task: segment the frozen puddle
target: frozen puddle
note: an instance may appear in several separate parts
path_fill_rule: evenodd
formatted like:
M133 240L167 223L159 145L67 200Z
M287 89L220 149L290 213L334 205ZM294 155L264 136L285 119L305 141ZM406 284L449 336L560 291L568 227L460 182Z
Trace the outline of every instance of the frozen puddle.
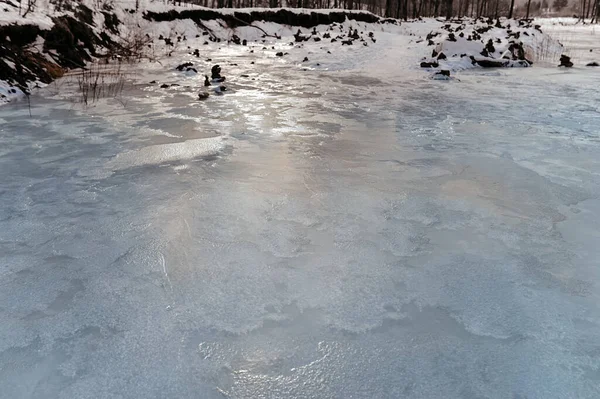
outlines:
M563 71L552 68L461 73L458 80L440 83L413 69L395 71L392 60L358 59L354 65L371 65L370 77L359 71L310 72L279 62L261 64L254 81L230 80L231 93L197 103L193 86L160 91L157 86L133 85L119 102L107 101L86 110L48 95L34 99L31 119L22 104L11 104L0 109L0 397L13 398L578 398L600 398L600 274L598 267L600 160L599 73L583 69ZM244 55L228 52L240 66L224 72L232 76L243 71ZM146 71L158 75L158 65Z

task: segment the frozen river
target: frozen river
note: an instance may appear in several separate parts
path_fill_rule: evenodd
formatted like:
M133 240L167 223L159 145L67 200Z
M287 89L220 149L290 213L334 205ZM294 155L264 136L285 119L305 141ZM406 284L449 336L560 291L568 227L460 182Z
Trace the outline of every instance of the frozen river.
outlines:
M460 74L459 81L430 81L421 71L408 70L394 74L304 71L282 63L249 65L249 59L224 52L218 60L225 69L251 76L230 83L231 94L196 103L194 89L134 85L120 98L87 108L52 96L52 86L33 99L31 118L24 103L0 107L0 397L5 398L538 398L600 398L600 73L583 67L568 71L545 67Z

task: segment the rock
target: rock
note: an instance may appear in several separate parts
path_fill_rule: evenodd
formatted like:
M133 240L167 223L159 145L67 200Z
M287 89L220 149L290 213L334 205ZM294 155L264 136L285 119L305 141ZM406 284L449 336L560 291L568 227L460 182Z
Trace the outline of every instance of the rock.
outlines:
M163 84L159 87L161 88L165 89L163 88L168 88L171 86L168 84Z
M237 44L235 45L239 45L241 44L241 40L238 36L234 34L235 35L232 35L231 39L230 39L232 43Z
M247 40L245 39L242 40L242 45L245 46L247 45Z
M327 32L323 34L323 38L326 39L330 39L331 37L330 33Z
M186 69L186 72L192 72L197 73L197 70L194 68L190 67Z
M154 80L150 82L148 83L150 84L156 84L157 82L158 81Z
M205 77L204 86L207 87L211 85L210 80L209 82L209 78L206 74Z
M434 40L428 40L428 46L432 46L436 44L432 41Z
M600 65L598 62L591 62L585 65L588 67L599 67Z
M216 79L221 78L221 74L220 76L221 71L221 67L217 64L218 65L214 65L211 69L211 77L212 79Z
M308 57L304 57L303 62L308 62L309 61Z
M179 71L183 71L183 70L188 68L194 65L193 63L189 62L183 62L185 63L179 65L174 69L177 69Z
M448 38L447 40L452 42L456 42L457 40L454 33L450 33L448 34Z
M209 93L207 92L200 92L198 95L198 99L201 100L205 100L209 98Z
M432 75L432 78L435 80L450 80L450 71L448 70L441 70Z
M442 52L440 52L437 57L438 60L443 60L447 59L447 56Z
M343 40L341 41L342 45L353 45L353 41L351 40Z
M284 53L282 52L277 52L275 55L278 57L283 57L284 55Z
M560 63L559 67L566 67L568 68L573 67L574 64L571 62L571 58L570 57L563 54L563 55L560 56Z
M249 75L245 74L241 74L240 77L245 78L249 78Z
M316 42L320 42L321 40L321 38L319 37L314 37L313 41L314 40Z
M494 47L492 39L489 39L485 47L485 50L489 53L494 53L495 51L495 47Z
M420 67L423 68L435 68L439 67L439 64L435 61L431 61L433 62L421 62Z
M511 42L508 49L511 53L512 54L513 60L525 60L525 51L521 42L518 43L513 41L514 42Z
M472 56L470 57L472 62L472 63L480 66L484 68L494 68L503 67L507 66L508 62L507 60L503 60L483 59L474 59L476 58Z
M296 42L301 42L306 41L310 38L302 35L302 33L300 29L299 28L297 32L294 36Z
M196 57L200 57L199 49L195 49L193 53L194 56Z

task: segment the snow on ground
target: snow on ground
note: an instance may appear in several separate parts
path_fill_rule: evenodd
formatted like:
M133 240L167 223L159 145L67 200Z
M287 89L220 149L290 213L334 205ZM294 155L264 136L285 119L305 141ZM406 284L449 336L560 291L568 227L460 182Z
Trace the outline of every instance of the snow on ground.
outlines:
M572 57L575 65L580 67L592 62L596 62L600 64L600 53L597 48L600 37L600 25L594 25L584 24L573 18L549 18L536 20L542 27L544 31L549 33L554 38L564 45L564 53ZM560 54L553 53L553 62L557 64Z

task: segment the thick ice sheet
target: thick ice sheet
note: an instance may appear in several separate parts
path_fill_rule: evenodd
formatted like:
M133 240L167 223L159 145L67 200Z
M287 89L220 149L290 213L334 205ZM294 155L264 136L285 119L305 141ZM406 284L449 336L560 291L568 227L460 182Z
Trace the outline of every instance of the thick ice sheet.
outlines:
M353 71L306 71L290 62L227 47L210 55L224 67L231 93L202 102L193 99L202 79L164 72L182 59L149 67L118 101L108 100L84 110L78 104L58 99L50 87L32 102L32 118L23 102L0 108L0 398L595 398L600 396L599 179L600 74L591 69L559 70L552 68L463 73L453 82L433 81L416 69L398 68L406 42L398 41L388 54L368 52L369 58L354 57ZM156 78L183 84L170 90L142 84Z

